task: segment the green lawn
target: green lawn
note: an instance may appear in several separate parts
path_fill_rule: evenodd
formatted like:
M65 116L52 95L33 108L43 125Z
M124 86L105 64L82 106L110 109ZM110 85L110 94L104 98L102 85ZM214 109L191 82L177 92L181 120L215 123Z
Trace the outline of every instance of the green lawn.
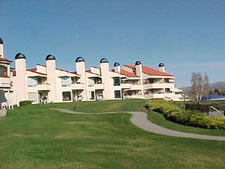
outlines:
M225 141L215 141L188 139L164 136L149 133L135 127L130 121L131 115L125 113L102 115L77 115L67 114L49 109L50 107L67 108L73 111L74 103L62 104L32 105L23 107L9 111L7 117L0 119L0 169L31 169L35 168L42 169L103 169L131 169L136 168L141 169L145 169L149 168L158 169L168 168L172 169L195 168L206 169L213 168L219 169L225 168ZM121 101L84 102L76 104L76 111L88 112L135 111L143 111L144 100L125 100Z
M136 99L131 99L129 100L114 100L104 101L86 102L73 103L49 104L43 106L49 107L66 108L64 109L74 110L74 107L76 107L74 111L91 113L102 112L113 112L132 111L146 111L144 108L144 106L146 102L146 100Z

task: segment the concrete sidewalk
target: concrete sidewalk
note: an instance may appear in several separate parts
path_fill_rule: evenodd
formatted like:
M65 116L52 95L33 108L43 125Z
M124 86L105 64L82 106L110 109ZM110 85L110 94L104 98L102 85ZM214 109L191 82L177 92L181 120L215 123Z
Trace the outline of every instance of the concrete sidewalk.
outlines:
M159 126L151 122L147 119L147 114L143 112L125 112L131 114L132 114L131 121L134 125L148 132L169 136L172 136L186 138L202 139L207 140L216 140L225 141L225 137L221 136L212 136L196 134L189 133L172 130ZM99 114L110 114L121 113L119 112L113 112L95 113L91 113L75 112L70 110L64 109L52 109L55 110L60 111L65 113L76 114L84 114L88 115Z
M0 112L0 117L5 117L7 112L7 110L5 109L1 109Z

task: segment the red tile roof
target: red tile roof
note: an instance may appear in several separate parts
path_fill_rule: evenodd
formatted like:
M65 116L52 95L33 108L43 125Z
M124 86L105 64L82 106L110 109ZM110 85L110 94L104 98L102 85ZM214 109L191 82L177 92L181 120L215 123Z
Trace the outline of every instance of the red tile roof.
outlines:
M35 68L31 68L33 69L27 69L27 71L28 71L42 75L48 75L40 72L37 72L37 69Z
M96 75L100 76L101 75L91 72L91 70L87 70L84 72L86 72Z
M5 58L0 58L0 61L11 62L13 62Z
M150 68L151 67L142 66L142 72L148 75L155 76L168 76L173 77L173 75L163 72L161 72L161 71ZM137 67L134 65L123 65L129 68L132 68L133 69Z
M70 72L70 73L78 75L76 71L74 72Z
M120 74L124 75L128 77L140 77L132 73L121 69L120 72Z

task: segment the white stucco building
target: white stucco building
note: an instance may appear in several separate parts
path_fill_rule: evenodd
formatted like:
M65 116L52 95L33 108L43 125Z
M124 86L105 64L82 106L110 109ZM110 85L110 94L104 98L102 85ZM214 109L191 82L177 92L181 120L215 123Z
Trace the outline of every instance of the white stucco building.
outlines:
M174 82L174 76L167 73L166 72L164 64L160 63L157 71L156 70L143 65L140 61L136 61L134 65L126 65L120 66L119 62L115 62L112 69L110 69L108 61L105 57L100 60L99 67L92 66L87 70L85 66L85 60L81 57L76 58L74 65L74 71L72 72L57 68L56 63L56 58L52 55L48 55L45 59L45 65L37 64L35 68L29 69L26 66L26 56L19 52L15 57L15 68L10 68L11 61L8 60L3 57L3 41L0 39L0 86L2 93L1 98L1 102L6 102L10 105L19 104L20 101L26 100L30 100L34 103L49 102L68 102L80 100L84 101L103 100L115 99L136 98L148 99L161 98L169 100L182 100L181 90L176 88Z

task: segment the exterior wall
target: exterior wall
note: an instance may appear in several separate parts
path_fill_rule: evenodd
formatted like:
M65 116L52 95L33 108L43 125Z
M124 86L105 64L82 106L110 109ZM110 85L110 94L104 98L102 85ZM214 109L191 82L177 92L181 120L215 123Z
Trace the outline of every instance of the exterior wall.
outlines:
M78 96L82 96L82 101L91 100L100 100L102 99L107 100L111 99L132 98L137 98L148 99L159 98L178 100L182 97L179 95L175 94L176 89L173 81L169 80L165 81L164 78L170 79L174 79L170 77L160 76L151 76L146 74L142 72L142 65L136 65L136 74L138 77L134 78L130 78L120 74L120 68L115 67L115 72L110 70L109 69L109 63L100 63L100 69L92 66L90 71L85 71L85 62L76 62L76 74L56 68L56 60L46 60L46 66L42 65L38 65L36 70L40 74L26 70L26 59L16 59L16 75L12 79L13 83L12 90L13 91L11 101L12 99L12 104L19 104L20 101L29 99L27 97L37 100L33 103L40 103L40 93L43 96L47 96L49 102L70 102L76 100L78 100ZM44 80L42 84L38 84L33 87L28 87L28 78L33 77L38 77ZM70 82L68 86L64 87L62 85L62 78L65 77L69 78L74 78L78 79L74 83ZM116 86L114 84L114 78L120 78L120 84ZM158 79L153 83L142 83L149 79ZM102 83L93 83L95 78L101 79ZM123 69L133 73L133 69L125 67ZM128 83L121 83L121 78L126 79ZM120 97L116 98L115 94L119 95L117 94L120 93ZM67 92L64 95L64 100L63 97L63 92ZM123 94L126 93L126 96ZM152 90L153 92L149 92Z
M91 72L96 74L100 75L100 69L92 66L90 68Z
M46 74L47 72L46 66L42 65L38 65L37 63L36 68L37 68L37 72L43 73Z

